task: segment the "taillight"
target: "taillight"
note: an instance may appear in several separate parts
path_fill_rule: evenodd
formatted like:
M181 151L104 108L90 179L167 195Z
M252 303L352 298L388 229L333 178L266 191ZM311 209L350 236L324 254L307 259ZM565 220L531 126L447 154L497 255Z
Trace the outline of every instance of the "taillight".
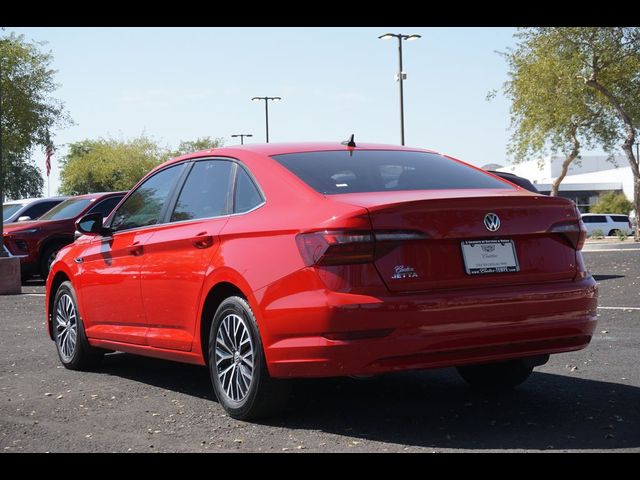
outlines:
M319 265L338 265L368 263L373 262L376 256L388 252L389 248L395 247L394 242L417 240L427 238L420 232L399 230L369 231L328 230L317 232L300 234L295 238L306 266Z
M370 232L348 231L323 231L312 233L300 234L295 238L306 266L319 265L336 265L366 263L373 261L374 255L374 245L373 236Z
M576 223L576 221L569 223L562 223L554 225L549 229L549 232L563 234L570 242L576 250L580 250L583 248L587 235L587 229L580 218Z

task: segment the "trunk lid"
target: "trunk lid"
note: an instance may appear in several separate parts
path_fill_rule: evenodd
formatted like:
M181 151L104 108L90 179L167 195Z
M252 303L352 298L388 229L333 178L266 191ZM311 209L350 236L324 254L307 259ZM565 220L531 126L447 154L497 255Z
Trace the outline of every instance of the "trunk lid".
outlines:
M376 255L375 266L390 291L401 292L442 289L483 287L495 285L550 282L574 279L576 272L576 249L562 233L549 232L554 225L579 221L575 207L570 200L518 191L483 189L479 190L447 190L385 192L332 195L332 199L367 208L374 232L410 230L422 233L423 239L394 242L376 242ZM497 257L515 266L516 271L492 273L479 273L483 255ZM496 214L501 224L496 231L490 231L484 222L486 214ZM474 242L473 247L464 247L467 259L463 254L462 242ZM515 258L509 253L511 244L515 253ZM506 241L497 245L496 240Z

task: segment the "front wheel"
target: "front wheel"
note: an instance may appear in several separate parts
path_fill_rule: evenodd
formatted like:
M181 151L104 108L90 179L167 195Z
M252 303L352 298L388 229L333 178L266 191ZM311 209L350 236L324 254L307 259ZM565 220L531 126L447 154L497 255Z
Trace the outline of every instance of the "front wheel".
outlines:
M513 360L504 362L488 364L463 366L457 367L457 371L463 379L473 387L485 389L507 389L516 387L525 381L532 373L533 367L526 364L521 360Z
M261 340L254 315L248 303L242 297L233 296L223 301L215 313L209 339L209 368L214 390L219 402L231 417L242 420L249 420L274 414L286 405L289 394L289 382L271 378L267 370Z
M40 273L43 279L46 280L52 265L59 251L64 245L57 245L57 244L48 247L42 251L40 258Z
M83 324L78 310L76 296L71 282L66 281L61 284L56 293L52 314L54 338L61 363L68 369L77 370L86 370L94 368L100 364L105 352L90 346L86 337Z

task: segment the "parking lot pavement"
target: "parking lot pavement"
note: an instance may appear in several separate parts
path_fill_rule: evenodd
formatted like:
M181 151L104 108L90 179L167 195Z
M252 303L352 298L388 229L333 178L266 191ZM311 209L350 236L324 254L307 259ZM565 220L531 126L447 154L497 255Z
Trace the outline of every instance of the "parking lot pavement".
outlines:
M367 380L329 379L297 382L297 406L282 417L259 423L247 423L230 419L214 399L207 371L199 367L123 354L110 354L100 370L93 372L73 372L60 367L53 343L47 337L44 327L42 282L31 282L23 287L24 295L0 297L0 451L7 452L156 452L250 451L281 452L382 452L573 451L640 451L640 370L637 366L640 341L640 251L585 252L587 265L600 284L600 310L597 331L588 349L554 356L518 389L502 395L472 391L460 380L453 369L387 375Z

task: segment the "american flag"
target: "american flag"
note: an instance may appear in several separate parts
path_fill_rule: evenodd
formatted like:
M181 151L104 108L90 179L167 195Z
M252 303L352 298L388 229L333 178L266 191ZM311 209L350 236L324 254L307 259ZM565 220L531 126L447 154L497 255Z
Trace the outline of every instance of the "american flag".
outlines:
M51 157L53 152L52 145L48 144L46 148L46 160L45 162L47 178L50 174L51 168Z

